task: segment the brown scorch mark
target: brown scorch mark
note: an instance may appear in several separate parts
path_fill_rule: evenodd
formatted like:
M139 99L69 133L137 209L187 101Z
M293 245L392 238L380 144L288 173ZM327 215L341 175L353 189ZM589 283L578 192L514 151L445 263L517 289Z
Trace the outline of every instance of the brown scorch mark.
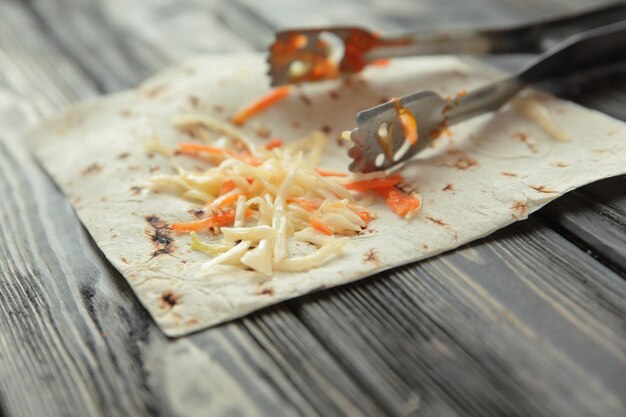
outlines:
M205 212L203 209L194 208L187 211L189 213L199 219L202 218Z
M135 195L139 195L143 189L143 187L137 186L132 186L130 189L131 193Z
M453 160L444 164L444 166L455 168L461 170L467 170L480 164L477 161L471 158L460 151L456 150L448 151L448 154L457 156L455 157L457 158Z
M445 226L448 224L444 222L440 219L439 219L432 217L428 216L425 218L432 222L438 225Z
M321 127L321 131L325 134L327 135L331 133L332 130L330 126L326 125L325 125Z
M170 227L167 223L155 215L150 215L145 217L146 222L153 228L146 230L146 235L150 238L155 249L151 256L153 258L163 254L170 254L174 252L176 248Z
M218 113L222 113L224 110L223 106L218 105L214 105L213 108L214 111Z
M127 264L128 264L128 260L124 257L121 257L120 260L122 263Z
M363 258L362 262L365 263L371 263L375 265L381 265L382 262L380 260L378 256L377 252L375 248L370 248L369 250L365 252Z
M502 174L500 175L511 177L517 177L518 175L518 174L510 172L504 171L500 173Z
M200 99L198 97L194 96L188 96L188 100L191 107L195 109L198 107L200 103Z
M524 203L520 201L516 201L510 208L514 216L515 217L519 219L526 218L528 214L528 206Z
M337 100L339 97L339 93L333 90L332 89L329 93L330 98L334 100Z
M300 93L299 96L300 100L303 101L306 106L312 106L312 104L313 104L311 100L306 94L302 93Z
M536 185L534 186L532 185L529 187L541 193L557 193L557 191L552 190L548 189L545 185Z
M521 142L525 144L531 152L535 154L539 152L539 151L535 144L530 142L528 134L527 134L523 132L517 132L513 134L513 138L516 140Z
M151 166L153 167L149 167L149 172L152 173L153 173L160 170L160 166Z
M106 196L102 196L100 199L101 203L102 201L103 203L108 201L108 198Z
M127 109L124 109L119 112L119 113L121 117L125 118L129 118L132 114L132 112L131 111Z
M130 154L129 152L122 152L124 153L120 153L117 157L118 160L122 160L127 158L131 155Z
M274 296L275 292L274 288L269 286L262 286L257 292L258 295L263 295Z
M426 244L422 244L422 248L424 251L428 251L429 250L429 246Z
M442 190L443 191L454 191L454 185L450 183L446 185Z
M419 189L417 185L406 182L399 183L401 184L396 185L396 188L403 192L407 194L417 194L419 193Z
M555 167L562 168L569 166L567 163L561 162L555 162L551 164L551 165Z
M167 86L166 84L161 84L150 88L146 90L144 90L145 95L149 98L155 98L159 95L166 90Z
M179 296L174 293L170 290L166 290L161 296L161 300L160 307L166 309L164 308L170 309L179 303Z
M81 172L82 175L88 175L95 174L100 173L103 167L99 164L94 162L86 167Z

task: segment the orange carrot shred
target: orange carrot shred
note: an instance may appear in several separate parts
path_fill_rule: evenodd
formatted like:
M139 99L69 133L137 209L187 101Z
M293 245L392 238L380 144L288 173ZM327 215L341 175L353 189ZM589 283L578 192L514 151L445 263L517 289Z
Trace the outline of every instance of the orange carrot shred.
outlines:
M207 145L191 143L179 143L178 146L179 150L183 153L192 153L194 154L199 152L203 152L215 155L219 155L222 156L228 152L223 149L207 146Z
M357 191L364 192L362 191L374 190L393 186L399 183L403 180L402 176L398 174L394 174L386 177L369 180L365 180L357 181L345 184L344 185L348 190Z
M232 190L236 187L235 183L230 179L229 179L223 183L218 192L219 196L221 196L227 193Z
M315 171L320 175L324 177L334 176L335 177L347 177L348 173L339 172L330 170L328 170L321 168L315 168Z
M236 202L239 196L239 194L237 193L233 193L222 200L218 205L219 208L222 208L228 205L232 204Z
M369 63L368 66L377 67L384 67L389 66L391 62L390 59L380 58L382 59L377 59Z
M331 228L325 225L319 221L311 217L310 221L312 228L318 231L327 235L331 236L335 233L334 232Z
M357 214L365 223L369 223L369 222L371 219L371 215L369 212L365 211L363 211L353 210L355 214Z
M386 198L386 203L391 209L395 213L401 216L404 216L419 209L421 205L421 201L417 198L411 196L398 190L394 187L390 187L386 188L381 188L376 191Z
M321 205L321 201L317 201L303 198L288 198L287 201L288 203L292 203L297 205L302 208L310 212L317 210Z
M391 99L392 103L398 115L398 117L403 129L406 141L413 145L417 142L418 138L417 127L417 122L412 112L406 108L400 103L399 99Z
M183 232L198 231L212 227L219 226L226 226L232 224L235 218L235 213L234 209L229 211L216 211L209 217L201 220L181 223L175 223L171 225L172 230L179 232Z
M285 99L291 92L291 86L283 86L274 89L237 113L231 119L234 124L238 125L242 125L251 117L267 109L273 105Z
M265 146L266 149L269 150L279 147L281 147L283 144L282 140L279 138L274 138L266 143Z

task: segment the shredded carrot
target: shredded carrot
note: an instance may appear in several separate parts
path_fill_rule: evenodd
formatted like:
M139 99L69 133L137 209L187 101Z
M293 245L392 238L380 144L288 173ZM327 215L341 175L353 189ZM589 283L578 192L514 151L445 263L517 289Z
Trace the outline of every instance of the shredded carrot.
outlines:
M310 221L312 228L318 231L327 235L331 236L335 233L334 232L331 228L325 225L319 221L311 217Z
M417 123L415 118L411 112L407 109L403 109L399 114L399 118L403 128L406 140L413 145L417 142L418 138L417 127Z
M252 156L246 155L235 155L236 158L253 166L259 166L263 163L262 162L261 160Z
M321 201L311 200L312 199L298 198L288 198L287 201L288 203L292 203L297 205L302 208L310 212L317 210L321 205Z
M380 58L382 59L377 59L369 63L368 66L377 67L384 67L389 66L391 62L390 59Z
M395 213L401 216L405 216L419 209L421 205L421 201L419 199L402 192L394 187L389 187L385 188L381 188L376 191L386 198L386 203L391 209Z
M179 232L183 232L198 231L212 227L229 225L233 223L235 218L235 210L230 210L228 211L216 211L209 217L201 220L181 223L175 223L171 225L172 230Z
M181 153L190 154L196 154L200 152L209 153L209 154L223 156L228 152L226 150L205 145L201 144L189 143L179 143L178 147Z
M283 144L282 140L279 138L274 138L266 143L265 146L266 149L269 150L279 147L281 147Z
M218 205L219 208L222 208L228 205L232 204L236 202L239 196L239 194L237 193L233 193L222 200Z
M369 223L372 217L370 212L369 211L362 208L353 204L349 204L348 207L351 210L361 218L364 222Z
M365 223L369 223L371 219L371 214L367 211L362 210L358 210L352 209L352 211L360 217Z
M374 190L384 188L391 187L399 183L403 180L402 176L398 174L394 174L383 178L378 178L370 180L365 180L357 181L345 184L344 185L348 190L357 191L364 192L362 191Z
M221 196L227 193L232 190L236 187L235 183L230 179L229 179L223 183L218 192L219 196Z
M330 170L328 170L321 168L315 168L315 171L320 175L324 177L331 177L329 176L338 177L347 177L348 173L339 172Z
M399 119L404 131L405 138L412 146L416 143L418 139L417 126L417 122L412 112L406 108L402 106L398 99L393 99L392 102L393 106L396 110Z
M237 113L231 119L234 124L238 125L242 125L251 117L265 110L286 98L291 92L291 86L282 86L271 91Z

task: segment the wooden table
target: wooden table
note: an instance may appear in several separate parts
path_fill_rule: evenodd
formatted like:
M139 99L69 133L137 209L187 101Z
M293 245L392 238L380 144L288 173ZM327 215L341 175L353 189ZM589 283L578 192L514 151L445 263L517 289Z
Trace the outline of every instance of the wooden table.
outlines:
M124 279L104 260L61 193L32 158L20 137L27 125L44 115L55 113L73 101L129 87L171 63L191 54L264 49L276 28L303 24L358 23L390 30L506 24L590 6L587 0L483 0L465 1L287 0L151 0L3 0L0 4L0 294L0 416L339 416L624 416L626 412L626 304L626 178L605 180L571 193L522 222L454 252L349 285L293 300L186 338L171 341L161 333L133 295ZM622 119L626 118L626 76L571 91L569 98ZM521 61L508 58L497 61L510 67Z

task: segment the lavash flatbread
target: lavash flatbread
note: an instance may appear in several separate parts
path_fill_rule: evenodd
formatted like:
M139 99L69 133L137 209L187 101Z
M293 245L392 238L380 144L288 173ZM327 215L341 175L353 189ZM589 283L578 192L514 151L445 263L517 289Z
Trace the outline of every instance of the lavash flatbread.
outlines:
M451 128L452 136L439 138L433 147L403 169L405 190L418 190L423 196L423 211L415 218L407 221L396 216L380 200L371 207L379 216L362 235L350 239L343 255L318 268L300 273L277 273L271 278L233 266L218 266L208 274L199 271L207 256L190 250L189 235L174 235L168 228L169 223L193 220L193 204L178 197L148 190L149 178L155 174L172 172L167 158L144 149L143 144L155 133L168 148L189 138L172 127L170 119L177 114L207 114L223 120L268 90L264 61L260 55L202 56L167 70L134 89L75 106L58 119L44 122L28 135L37 158L62 189L105 256L121 272L160 327L168 336L179 336L244 315L259 308L320 289L350 282L389 268L429 257L489 234L527 215L566 192L595 180L626 173L626 125L607 116L552 97L529 92L548 109L554 121L572 141L555 141L539 126L508 106L497 113L483 116ZM326 131L332 140L321 164L329 169L347 169L346 144L339 139L341 131L352 128L356 112L387 99L421 89L431 89L446 95L487 83L495 75L451 57L400 59L388 67L368 69L357 79L311 85L249 122L243 129L259 143L277 135L287 142L314 130Z

